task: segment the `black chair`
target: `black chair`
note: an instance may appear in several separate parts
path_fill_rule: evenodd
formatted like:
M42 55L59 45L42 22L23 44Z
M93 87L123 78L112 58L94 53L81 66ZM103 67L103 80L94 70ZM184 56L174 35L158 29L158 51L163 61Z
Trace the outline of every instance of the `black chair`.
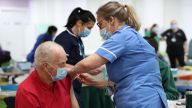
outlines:
M7 107L8 108L15 108L15 97L6 97L8 98L4 98L4 102L6 103Z

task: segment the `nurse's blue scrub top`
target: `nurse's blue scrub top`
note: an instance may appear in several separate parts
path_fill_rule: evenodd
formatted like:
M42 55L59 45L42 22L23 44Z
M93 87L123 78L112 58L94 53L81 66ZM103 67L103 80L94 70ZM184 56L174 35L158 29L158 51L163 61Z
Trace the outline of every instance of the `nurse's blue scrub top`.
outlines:
M151 47L143 38L140 34L133 29L126 25L125 25L115 32L113 34L109 39L105 41L103 45L96 51L97 54L105 58L109 61L106 65L107 66L107 70L109 77L109 79L115 82L116 84L116 91L114 97L116 108L168 108L167 103L166 95L165 94L161 83L161 79L159 66L155 52L154 48Z

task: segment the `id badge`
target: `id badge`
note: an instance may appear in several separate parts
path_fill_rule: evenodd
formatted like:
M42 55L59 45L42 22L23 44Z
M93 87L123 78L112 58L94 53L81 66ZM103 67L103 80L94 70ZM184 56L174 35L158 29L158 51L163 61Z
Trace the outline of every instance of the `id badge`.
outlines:
M176 38L175 37L171 39L172 42L176 42Z

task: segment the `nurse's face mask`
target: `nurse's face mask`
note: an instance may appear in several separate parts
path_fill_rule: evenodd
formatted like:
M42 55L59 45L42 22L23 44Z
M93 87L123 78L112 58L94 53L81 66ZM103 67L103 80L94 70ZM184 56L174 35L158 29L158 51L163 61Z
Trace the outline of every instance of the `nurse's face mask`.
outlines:
M95 23L95 22L91 20L86 23L82 23L81 21L82 28L83 26L83 31L80 31L81 26L79 29L79 36L82 37L86 37L90 35L91 31L91 30L93 27Z
M81 34L79 34L80 36L81 37L87 37L91 32L91 30L86 27L85 27L83 31L79 33Z
M112 34L109 30L108 32L106 27L100 30L100 35L102 38L102 39L106 40L110 38Z
M56 68L52 65L49 63L48 64L52 69L51 68L52 72L54 72L55 73L56 71L56 75L53 75L49 72L51 71L46 68L47 73L51 76L52 80L55 81L64 79L67 75L67 69L65 67L61 68Z
M97 24L100 29L100 36L101 36L103 40L107 40L108 39L112 36L112 32L108 31L107 28L111 29L110 28L110 26L111 25L107 24L107 21L105 25L108 27L102 27L103 23L102 25L103 21L103 19L100 20L100 22L99 20Z

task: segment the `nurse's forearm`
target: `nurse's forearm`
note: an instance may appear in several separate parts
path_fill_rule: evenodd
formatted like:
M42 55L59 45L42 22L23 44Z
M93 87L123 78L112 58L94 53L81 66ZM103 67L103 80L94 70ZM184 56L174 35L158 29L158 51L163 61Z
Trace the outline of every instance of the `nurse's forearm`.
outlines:
M104 58L96 54L93 54L91 55L77 63L74 67L73 69L74 73L78 74L82 73L89 72L93 69L97 68L107 63L108 61Z
M73 68L74 66L75 65L68 64L64 65L68 68Z

